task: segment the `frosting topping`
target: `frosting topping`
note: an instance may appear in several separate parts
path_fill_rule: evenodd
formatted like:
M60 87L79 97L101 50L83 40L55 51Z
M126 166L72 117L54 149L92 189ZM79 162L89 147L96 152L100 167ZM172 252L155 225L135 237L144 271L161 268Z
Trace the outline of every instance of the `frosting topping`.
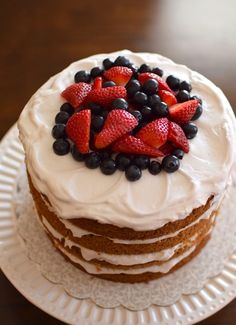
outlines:
M177 65L168 59L156 54L140 53L133 53L129 51L122 51L113 53L97 55L75 62L60 73L48 80L33 96L25 107L19 119L20 138L25 148L27 166L35 188L47 196L56 214L62 218L68 219L82 217L93 219L102 222L144 231L158 228L169 222L183 218L195 208L205 203L210 195L221 193L227 185L234 159L235 137L235 118L229 103L221 90L204 77L182 65ZM53 141L51 132L55 116L63 102L60 93L73 82L73 76L79 69L88 70L95 66L101 66L105 57L115 58L119 55L124 55L137 65L144 63L162 68L167 75L172 74L190 82L193 88L193 94L200 96L203 100L203 113L198 123L198 136L190 142L190 152L185 156L180 168L175 174L160 173L157 178L144 171L141 179L135 183L128 182L123 173L118 171L109 177L104 177L99 170L90 170L73 160L72 155L56 156L51 149Z

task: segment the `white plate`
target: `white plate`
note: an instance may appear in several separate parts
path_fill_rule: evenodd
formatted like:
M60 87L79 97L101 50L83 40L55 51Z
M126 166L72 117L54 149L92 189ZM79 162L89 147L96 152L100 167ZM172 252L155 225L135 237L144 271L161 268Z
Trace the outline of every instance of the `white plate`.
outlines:
M127 310L123 307L119 307L112 309L105 309L98 306L88 299L82 300L76 299L68 295L60 285L53 284L41 275L36 264L29 260L24 251L21 241L16 232L15 225L16 224L13 206L13 195L15 188L17 175L24 159L24 153L17 136L18 134L16 126L13 126L3 139L0 146L0 263L2 270L10 281L29 301L49 314L61 320L70 324L87 325L115 325L174 324L179 325L196 323L215 313L236 297L236 253L232 255L230 259L225 266L223 271L216 277L208 281L206 285L198 293L190 295L183 295L175 304L166 307L152 306L145 310L136 312Z

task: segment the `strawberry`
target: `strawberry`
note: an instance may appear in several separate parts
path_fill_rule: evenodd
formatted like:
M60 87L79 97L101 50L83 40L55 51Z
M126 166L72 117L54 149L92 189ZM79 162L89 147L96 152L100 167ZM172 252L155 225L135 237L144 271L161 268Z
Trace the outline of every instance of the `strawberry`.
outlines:
M67 100L74 108L78 108L83 102L86 97L91 90L91 85L83 82L81 82L73 84L65 89L61 94L61 96Z
M158 94L163 102L164 102L169 106L173 105L177 103L177 100L174 94L172 93L174 92L170 92L165 90L160 90L159 89Z
M116 141L112 147L112 150L116 152L145 155L153 157L162 157L163 153L159 150L148 145L143 142L142 140L130 135L126 135Z
M163 152L164 155L170 155L176 147L174 147L172 143L168 141L165 143L165 144L160 147L159 148L160 151Z
M138 122L137 120L133 115L126 111L121 109L117 109L112 111L108 114L106 121L102 130L96 137L95 142L95 147L99 149L106 147L113 142L119 138L123 135L130 131L136 126L137 126Z
M127 94L125 87L121 86L115 86L111 87L108 87L99 89L95 89L90 92L86 99L86 102L94 102L103 106L108 106L114 99L119 98L126 98Z
M179 103L169 107L169 113L171 120L172 120L180 124L183 124L189 122L194 115L199 104L198 100L194 99L196 100L191 100L181 103Z
M181 149L186 153L190 152L189 151L189 144L187 139L181 127L177 124L173 122L169 122L169 127L168 140L172 142L177 147Z
M83 154L88 153L89 151L90 126L91 122L91 111L89 110L83 110L79 112L72 115L69 119L66 125L66 131L68 138L74 142L78 150Z
M132 76L133 73L131 69L127 67L121 66L115 66L104 72L104 77L108 80L110 80L114 82L119 86L125 86L129 81Z
M145 143L151 146L158 148L164 144L167 140L169 126L168 119L166 118L159 118L149 123L144 127L137 133L137 137L143 141Z
M173 93L173 92L169 87L165 81L159 76L156 74L148 72L144 73L141 73L138 77L139 82L142 84L147 80L152 79L156 80L158 82L159 86L159 90L165 90L171 92L169 93Z
M92 88L93 89L101 89L102 87L102 80L103 82L102 77L96 77L93 83Z

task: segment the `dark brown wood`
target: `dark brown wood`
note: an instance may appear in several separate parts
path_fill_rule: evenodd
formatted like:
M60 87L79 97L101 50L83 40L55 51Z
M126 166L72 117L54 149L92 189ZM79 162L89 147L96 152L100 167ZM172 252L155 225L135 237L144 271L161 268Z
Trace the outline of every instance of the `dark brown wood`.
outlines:
M236 50L235 36L236 32L235 16L236 4L235 0L221 1L208 0L202 1L174 0L148 0L110 1L106 0L94 1L90 0L82 1L45 0L38 2L27 0L18 0L0 1L0 91L1 95L0 104L1 110L0 138L17 119L24 105L36 89L52 75L64 68L71 62L83 57L96 53L128 48L135 51L147 51L159 53L168 56L177 62L185 64L207 76L225 92L233 107L236 107L236 97L235 84L236 66L235 62ZM3 275L0 275L0 315L2 324L59 324L61 323L42 312L31 304L16 291ZM236 300L215 315L200 323L206 325L226 325L235 324L236 314Z

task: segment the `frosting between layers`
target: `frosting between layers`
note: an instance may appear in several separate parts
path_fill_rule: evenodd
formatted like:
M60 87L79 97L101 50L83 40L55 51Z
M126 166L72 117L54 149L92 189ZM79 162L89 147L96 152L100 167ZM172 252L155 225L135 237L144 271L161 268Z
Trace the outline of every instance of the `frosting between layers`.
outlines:
M113 224L122 227L128 227L138 231L150 230L158 228L169 222L184 218L195 208L205 204L210 195L223 192L227 185L234 157L235 139L235 118L229 103L221 90L203 76L182 65L178 65L166 58L156 54L140 53L133 53L129 51L121 51L113 53L96 55L76 62L55 76L49 79L33 96L24 108L18 123L20 135L26 154L27 167L34 185L37 190L47 196L56 214L64 219L83 217L93 219L103 223ZM172 174L162 173L155 177L146 171L143 172L143 176L139 181L132 183L127 181L123 172L118 171L110 176L104 176L99 169L89 170L81 163L74 161L71 155L61 156L55 155L52 149L53 140L51 133L55 116L63 102L60 93L73 82L73 76L79 69L88 70L95 66L101 65L104 58L109 56L113 59L119 55L124 55L137 65L144 63L154 66L158 66L164 70L165 76L173 74L184 80L191 82L193 88L192 93L201 97L204 102L204 112L200 119L196 122L199 130L198 134L190 143L190 153L185 156L178 171Z

